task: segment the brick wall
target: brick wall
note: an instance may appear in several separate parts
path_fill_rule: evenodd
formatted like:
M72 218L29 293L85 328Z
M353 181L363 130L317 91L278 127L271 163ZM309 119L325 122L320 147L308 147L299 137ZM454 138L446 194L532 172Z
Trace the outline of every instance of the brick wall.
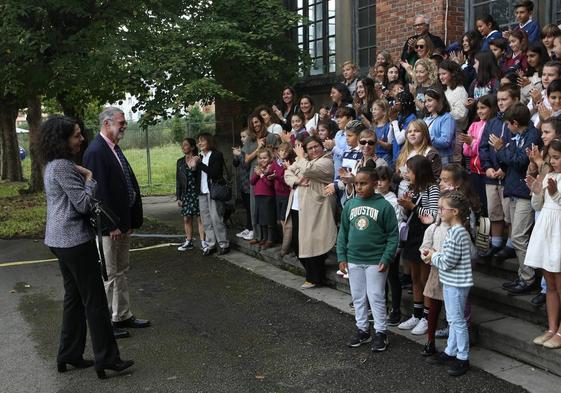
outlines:
M431 21L431 33L440 36L444 41L445 25L445 0L419 0L415 1L405 0L377 0L376 5L376 42L378 51L385 49L390 51L394 60L398 59L406 39L415 33L414 25L414 19L416 15L423 14L429 17ZM449 0L448 13L448 35L445 43L447 44L460 38L464 32L464 0Z

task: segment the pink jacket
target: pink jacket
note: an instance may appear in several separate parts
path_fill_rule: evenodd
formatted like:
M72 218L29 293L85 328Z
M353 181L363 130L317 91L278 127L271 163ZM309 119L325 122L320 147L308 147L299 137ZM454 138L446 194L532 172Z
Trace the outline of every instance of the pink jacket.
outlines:
M470 166L471 172L477 174L481 175L485 173L481 166L479 155L479 147L481 139L486 122L485 120L480 120L471 124L468 130L468 134L473 138L471 145L464 143L463 146L463 155L470 158Z

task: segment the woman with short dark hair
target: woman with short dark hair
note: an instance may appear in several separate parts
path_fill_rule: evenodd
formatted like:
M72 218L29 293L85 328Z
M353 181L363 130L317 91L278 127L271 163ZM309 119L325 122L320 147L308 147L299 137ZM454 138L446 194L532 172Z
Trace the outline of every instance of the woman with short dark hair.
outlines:
M105 370L121 371L132 366L135 362L121 360L115 339L99 264L94 232L89 225L87 217L96 186L96 182L91 171L73 163L72 158L79 153L84 139L80 128L75 120L64 116L53 116L41 125L40 152L45 163L44 178L45 193L47 202L47 219L44 242L58 259L65 290L63 309L63 318L57 362L58 372L65 372L68 364L78 368L86 368L94 365L99 378L105 378ZM87 331L86 322L89 326L94 356L94 361L83 359Z
M196 169L196 182L197 186L200 214L205 229L206 243L207 247L203 249L203 255L206 256L218 251L219 256L230 252L230 249L226 226L224 222L224 202L217 200L211 198L210 190L212 183L224 183L223 171L225 166L223 156L221 152L217 150L214 138L210 133L201 133L198 137L198 145L201 156L194 156L189 160L188 165L191 169Z

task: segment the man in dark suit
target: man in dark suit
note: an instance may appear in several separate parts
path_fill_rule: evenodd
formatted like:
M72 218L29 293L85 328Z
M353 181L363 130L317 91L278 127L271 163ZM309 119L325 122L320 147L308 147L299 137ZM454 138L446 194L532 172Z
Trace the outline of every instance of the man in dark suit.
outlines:
M142 204L139 187L135 176L118 143L123 138L127 125L124 114L119 108L109 107L103 110L99 116L101 129L99 133L89 145L84 154L83 162L85 167L92 171L97 183L95 196L99 200L119 217L118 226L103 234L103 250L107 266L108 280L104 282L109 308L111 313L115 336L119 338L128 337L130 333L122 328L141 328L150 326L150 321L136 318L130 310L128 285L126 274L129 268L130 235L133 229L139 228L142 224L143 218Z

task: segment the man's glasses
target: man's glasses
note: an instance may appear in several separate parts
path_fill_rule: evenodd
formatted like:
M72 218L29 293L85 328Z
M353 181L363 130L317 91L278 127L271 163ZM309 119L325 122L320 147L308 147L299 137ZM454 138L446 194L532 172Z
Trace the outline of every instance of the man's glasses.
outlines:
M369 146L373 146L377 143L373 140L361 140L358 142L362 145L364 145L368 144Z
M128 124L128 122L126 121L121 121L117 122L113 120L110 121L113 123L115 123L122 127L123 126L129 125Z

